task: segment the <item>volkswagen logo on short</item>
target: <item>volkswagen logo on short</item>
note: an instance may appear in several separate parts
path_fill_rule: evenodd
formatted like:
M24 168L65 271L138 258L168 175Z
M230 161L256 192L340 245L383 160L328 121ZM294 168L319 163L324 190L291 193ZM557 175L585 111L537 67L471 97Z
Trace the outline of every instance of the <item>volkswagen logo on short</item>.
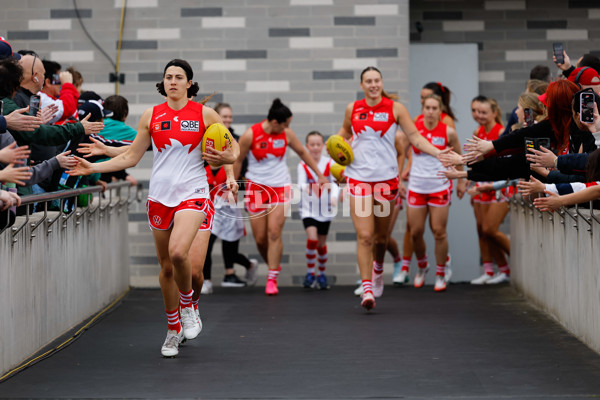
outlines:
M159 215L154 215L152 218L153 221L155 225L159 226L161 224L162 220Z

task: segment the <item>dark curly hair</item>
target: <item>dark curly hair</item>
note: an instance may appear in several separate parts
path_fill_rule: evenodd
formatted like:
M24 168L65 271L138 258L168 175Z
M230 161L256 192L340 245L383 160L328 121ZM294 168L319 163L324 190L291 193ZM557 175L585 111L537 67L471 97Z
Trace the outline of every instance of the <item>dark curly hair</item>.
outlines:
M167 96L164 86L164 77L167 69L171 66L175 66L183 69L186 75L187 80L190 81L193 79L193 71L190 65L187 61L180 59L174 59L169 61L165 67L163 73L163 80L156 84L157 90L162 96ZM196 96L199 90L199 86L197 82L193 82L191 86L187 90L187 97L190 98Z
M0 61L0 98L12 98L13 96L19 88L23 75L23 70L18 61L12 58L6 58Z

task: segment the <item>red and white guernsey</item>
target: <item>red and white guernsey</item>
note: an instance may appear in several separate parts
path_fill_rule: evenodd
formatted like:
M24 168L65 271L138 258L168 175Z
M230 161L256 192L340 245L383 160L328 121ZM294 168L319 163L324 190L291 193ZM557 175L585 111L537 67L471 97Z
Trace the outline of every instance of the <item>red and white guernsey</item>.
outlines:
M485 127L486 126L480 126L480 127L477 132L477 137L484 140L491 141L497 140L499 136L501 131L503 130L503 126L501 124L497 123L496 123L489 132L486 132Z
M332 205L332 199L336 199L339 195L339 188L330 172L330 166L333 161L328 157L322 156L317 164L318 168L329 181L330 185L328 190L319 190L319 187L311 186L318 183L318 178L316 173L302 161L298 165L297 171L298 181L301 191L301 196L299 206L300 219L308 218L312 218L320 222L324 222L333 220L337 211Z
M397 154L395 146L395 136L398 127L393 112L393 100L383 97L381 102L371 108L364 99L355 101L351 116L351 121L353 138L352 145L354 160L345 170L345 176L363 182L375 182L389 180L398 176Z
M194 101L188 101L187 105L178 111L171 109L166 102L153 108L150 126L150 132L154 155L153 167L149 185L148 199L162 204L169 207L175 207L185 200L209 197L209 190L201 152L201 141L206 128L204 124L202 112L204 106Z
M445 169L441 163L437 158L423 152L412 146L413 155L408 189L413 192L423 194L437 193L450 187L450 182L445 178L438 178L437 172ZM447 149L448 144L447 131L447 127L443 122L438 122L435 128L430 130L425 127L424 120L420 119L414 124L421 135L427 139L432 145L441 150Z
M291 179L286 162L287 139L285 131L277 133L266 133L262 126L262 121L251 127L253 135L252 142L248 156L248 166L246 174L246 178L251 181L256 183L273 187L283 187L291 184Z

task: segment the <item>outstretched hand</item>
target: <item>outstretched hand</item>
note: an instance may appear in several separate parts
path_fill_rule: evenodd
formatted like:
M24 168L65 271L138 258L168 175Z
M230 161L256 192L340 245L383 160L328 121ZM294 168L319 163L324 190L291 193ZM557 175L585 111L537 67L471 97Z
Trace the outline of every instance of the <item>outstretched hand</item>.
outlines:
M26 182L31 178L32 174L29 167L14 167L14 164L11 163L0 171L0 181L14 183L18 185L24 186Z
M467 172L465 171L460 171L455 168L456 167L451 166L444 170L438 171L437 176L441 178L453 179L457 179L466 178L467 176Z
M546 187L543 183L532 176L530 176L530 180L528 181L521 180L517 185L518 192L525 196L530 196L538 194L544 192Z
M561 198L558 194L548 191L544 191L549 197L541 197L534 199L533 203L535 207L542 211L553 211L558 209L563 206Z
M71 176L80 176L89 175L94 173L93 164L86 160L76 156L71 157L77 161L77 164L70 169L65 172Z
M462 156L449 148L441 152L438 158L444 167L459 165L464 165L464 161Z
M552 151L541 146L539 150L531 148L528 149L529 153L526 156L527 160L533 164L529 165L532 167L537 167L554 168L556 165L557 157Z
M42 124L48 124L55 116L55 115L58 111L58 106L55 104L51 104L43 108L38 112L38 116L42 119Z
M9 130L29 132L33 131L39 128L42 123L42 119L36 116L32 116L28 115L29 110L29 106L24 108L18 109L5 116L7 124Z
M79 153L83 154L83 157L86 158L93 156L101 156L106 155L108 146L101 142L91 137L90 136L91 143L80 143L77 150Z
M31 152L27 146L23 146L17 147L17 143L14 142L7 146L6 146L0 150L0 162L7 164L24 164Z
M472 162L484 156L488 153L495 149L494 148L492 141L484 140L474 135L473 134L473 138L467 139L467 141L464 145L464 149L466 153L464 157L466 160L468 154L469 162Z
M69 169L77 165L77 161L73 156L69 156L71 152L70 150L65 152L64 152L57 155L56 157L58 161L60 166L65 169Z

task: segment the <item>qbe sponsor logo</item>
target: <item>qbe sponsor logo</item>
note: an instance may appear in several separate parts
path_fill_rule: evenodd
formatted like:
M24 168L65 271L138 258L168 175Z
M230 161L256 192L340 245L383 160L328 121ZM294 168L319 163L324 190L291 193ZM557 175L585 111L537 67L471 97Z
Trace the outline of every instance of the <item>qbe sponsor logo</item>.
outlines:
M180 130L183 131L199 132L199 121L193 120L182 120L180 123Z
M386 112L377 112L379 113L374 113L373 120L374 121L383 122L387 122L389 119L389 114Z
M432 140L432 144L435 146L443 146L447 143L445 143L445 138L441 137L433 137Z

